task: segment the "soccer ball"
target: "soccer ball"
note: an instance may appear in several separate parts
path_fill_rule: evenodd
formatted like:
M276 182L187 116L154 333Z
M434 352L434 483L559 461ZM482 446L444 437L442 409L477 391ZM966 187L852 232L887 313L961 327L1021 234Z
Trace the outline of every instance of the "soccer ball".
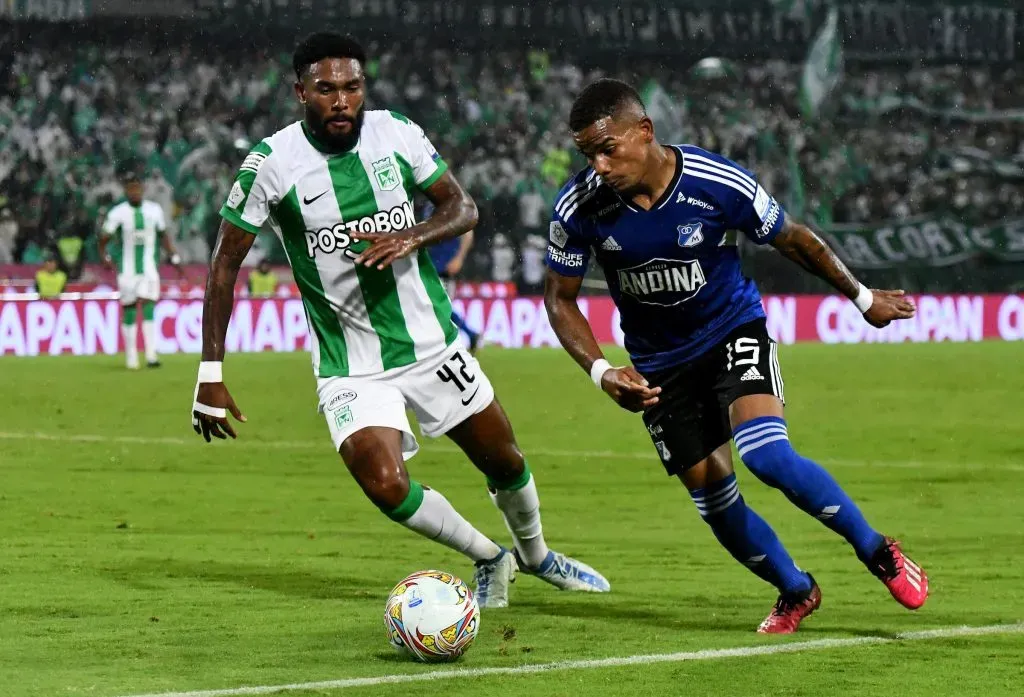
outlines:
M397 584L389 595L385 609L384 620L389 642L399 653L423 662L441 662L455 660L466 651L478 634L480 618L479 607L471 589L458 576L442 571L426 570L412 574Z

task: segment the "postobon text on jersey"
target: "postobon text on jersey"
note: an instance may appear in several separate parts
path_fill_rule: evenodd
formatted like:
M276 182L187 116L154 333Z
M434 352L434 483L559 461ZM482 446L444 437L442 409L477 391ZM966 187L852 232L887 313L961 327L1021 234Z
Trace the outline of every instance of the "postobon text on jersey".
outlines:
M340 222L331 227L326 227L313 231L304 231L307 255L314 259L317 253L331 254L340 250L348 257L354 259L359 255L350 249L353 243L352 234L357 232L366 233L389 233L404 230L416 224L412 204L404 201L401 205L347 222Z

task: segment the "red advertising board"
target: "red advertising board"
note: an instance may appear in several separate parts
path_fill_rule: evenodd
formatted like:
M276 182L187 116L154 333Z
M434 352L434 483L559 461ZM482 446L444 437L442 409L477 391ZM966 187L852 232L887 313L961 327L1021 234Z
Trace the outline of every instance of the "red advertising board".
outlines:
M783 344L805 341L836 343L979 341L983 339L1024 340L1024 295L923 295L913 297L919 310L915 318L894 323L880 330L868 326L849 300L833 296L769 296L764 301L770 334ZM0 300L0 355L76 354L115 353L121 351L120 310L116 299ZM296 298L238 299L227 338L227 351L294 351L307 349L308 331L301 301ZM482 329L486 344L508 347L543 347L559 345L546 317L541 297L458 299L452 302L471 326ZM159 353L198 353L201 349L202 300L193 298L167 298L157 303L155 316ZM618 312L608 296L583 297L579 303L600 342L622 344Z

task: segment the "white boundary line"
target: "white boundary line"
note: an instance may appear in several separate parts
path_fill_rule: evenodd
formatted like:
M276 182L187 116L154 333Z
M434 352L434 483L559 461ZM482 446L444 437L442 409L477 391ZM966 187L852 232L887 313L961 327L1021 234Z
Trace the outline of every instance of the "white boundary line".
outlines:
M893 637L864 637L833 639L666 654L641 655L600 659L567 661L499 668L457 669L439 670L416 674L402 674L302 683L181 692L154 693L129 697L232 697L238 695L261 695L289 691L324 689L345 689L354 687L488 676L527 674L559 670L571 670L769 655L832 648L958 637L1024 633L1024 623L975 627L953 627L902 633ZM50 434L39 432L0 432L0 440L22 440L60 442L82 442L157 445L203 445L200 440L172 437L112 436L98 434ZM655 460L655 454L643 452L588 451L528 449L537 455L557 457ZM278 449L321 449L324 445L319 441L240 441L234 445ZM952 462L882 462L825 460L830 463L916 467L963 464ZM1024 471L1024 466L1007 463L986 463L991 467ZM447 452L460 452L454 446L434 445L431 449Z
M100 434L56 434L40 432L0 432L0 440L25 440L76 443L104 443L134 445L167 445L189 447L208 445L198 437L117 436ZM537 448L524 448L527 456L533 455L575 460L586 459L605 459L659 461L652 447L651 451L568 450ZM872 460L853 460L824 457L816 459L823 464L838 466L874 466L894 468L964 467L964 461L938 460L906 461ZM246 439L243 435L228 447L284 450L296 450L317 449L329 454L328 439L312 439L308 441L291 441L279 440L263 441ZM972 465L1007 471L1024 472L1024 464L1005 461L972 461ZM425 438L429 444L423 450L450 453L462 453L458 448L443 442L434 442Z
M826 639L799 642L662 654L639 655L599 659L562 661L521 666L438 670L414 674L398 674L303 683L178 692L171 692L131 695L126 697L230 697L307 690L340 690L357 687L507 675L521 675L556 671L589 669L763 656L826 649L950 638L1024 633L1024 623L973 627L966 626L907 632L890 637L879 636Z

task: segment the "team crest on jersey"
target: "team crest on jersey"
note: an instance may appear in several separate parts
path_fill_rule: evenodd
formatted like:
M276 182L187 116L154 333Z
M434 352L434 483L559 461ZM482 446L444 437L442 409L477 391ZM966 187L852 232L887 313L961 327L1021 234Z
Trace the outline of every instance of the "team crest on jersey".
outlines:
M677 227L678 235L678 243L680 247L694 247L700 244L704 239L702 228L702 223L698 221L694 221Z
M335 421L337 428L341 429L354 422L354 418L351 406L346 406L335 413Z
M671 454L667 446L664 441L654 441L654 444L659 454L660 459L664 462L668 463L671 459Z
M698 260L685 260L657 258L637 266L618 270L619 289L622 293L631 296L642 304L664 306L674 306L686 301L695 296L706 283L706 277Z
M397 168L390 156L372 162L372 166L375 179L379 189L383 191L390 191L396 189L401 183L401 179Z

